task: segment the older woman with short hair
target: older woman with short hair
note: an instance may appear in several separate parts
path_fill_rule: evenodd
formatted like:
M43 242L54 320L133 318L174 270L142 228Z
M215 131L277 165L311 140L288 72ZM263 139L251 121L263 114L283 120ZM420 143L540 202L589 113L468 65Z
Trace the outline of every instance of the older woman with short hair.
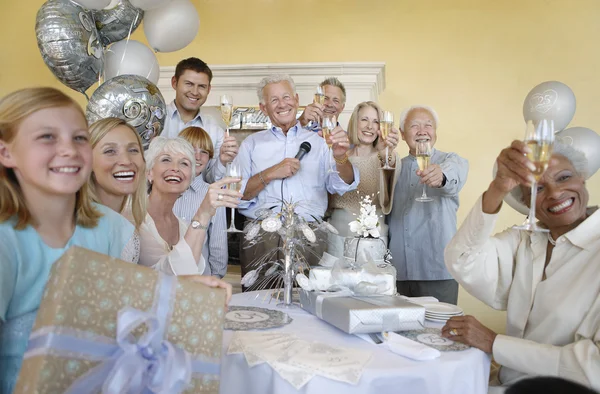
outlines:
M231 183L239 182L239 179L226 178L211 184L205 197L192 218L190 226L175 216L173 209L175 202L189 187L194 177L196 163L194 149L190 143L181 138L168 139L164 137L156 137L150 144L145 156L147 168L146 172L149 193L147 207L148 213L144 222L140 227L141 249L140 264L174 275L191 275L204 273L206 263L201 253L210 221L219 207L236 208L242 194L236 191L221 188Z
M497 159L498 169L495 177L445 250L445 262L449 271L468 292L493 308L507 311L506 335L497 334L470 316L452 317L442 329L443 335L456 341L465 343L492 354L501 367L499 374L500 384L507 385L528 376L543 375L556 376L576 381L593 388L600 389L600 259L600 211L587 207L589 197L586 187L586 160L582 153L568 146L556 143L551 162L538 183L536 214L540 227L548 228L549 232L528 232L511 228L492 236L492 234L504 196L511 192L522 196L522 201L529 202L529 188L532 178L532 164L525 155L528 149L522 141L514 141L510 147L503 150ZM497 388L491 388L489 392L499 392Z

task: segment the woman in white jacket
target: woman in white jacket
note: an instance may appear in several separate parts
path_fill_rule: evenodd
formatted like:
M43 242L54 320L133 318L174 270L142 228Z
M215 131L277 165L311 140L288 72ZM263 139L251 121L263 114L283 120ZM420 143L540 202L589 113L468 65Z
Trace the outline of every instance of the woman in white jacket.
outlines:
M500 365L499 380L503 386L530 375L550 375L576 381L598 390L600 383L600 212L587 206L589 196L585 185L587 161L582 153L562 144L555 144L551 163L538 183L536 214L540 226L549 229L549 233L520 231L512 228L492 236L498 214L505 196L511 193L525 202L529 201L529 190L532 164L526 157L527 147L522 141L514 141L510 147L503 150L497 159L498 170L494 180L476 204L445 250L445 263L451 274L469 293L494 308L507 311L506 335L496 334L471 316L455 317L449 320L442 331L444 336L470 345L492 354ZM496 388L490 388L490 392L498 392Z

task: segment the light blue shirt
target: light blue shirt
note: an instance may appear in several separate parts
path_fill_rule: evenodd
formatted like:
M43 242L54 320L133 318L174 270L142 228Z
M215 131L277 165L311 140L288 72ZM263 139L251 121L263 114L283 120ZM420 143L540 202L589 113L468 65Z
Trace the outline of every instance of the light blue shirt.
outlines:
M293 176L283 180L279 179L271 181L256 197L248 201L242 200L238 208L240 213L250 218L256 218L255 211L259 208L269 208L275 206L274 211L279 212L282 198L286 201L301 202L296 212L310 221L314 220L310 215L322 217L327 209L328 198L327 193L342 195L348 191L355 190L360 180L357 168L353 166L354 176L354 183L348 184L342 180L337 172L327 172L331 168L336 171L336 163L323 138L316 133L303 129L299 122L284 134L280 128L276 127L251 134L241 144L239 153L235 160L242 168L242 193L248 180L253 176L279 163L286 158L294 158L297 154L300 146L305 140L311 144L311 150L301 161L300 170Z
M210 160L205 171L202 174L206 182L211 183L222 178L225 174L225 168L219 159L221 146L224 140L224 131L212 117L207 115L201 115L200 110L194 119L186 123L182 120L174 101L167 105L167 117L165 121L164 131L160 135L169 138L176 138L183 129L192 126L203 128L209 135L212 141L214 149L213 159Z
M446 268L444 261L444 249L457 230L456 212L459 206L459 193L466 181L468 172L468 161L453 153L446 153L434 149L430 163L440 165L446 178L445 186L438 188L427 187L426 192L429 197L433 198L433 202L419 202L414 199L422 195L423 184L419 183L420 177L416 175L418 165L415 156L409 155L401 160L401 169L394 192L392 212L385 218L389 228L389 246L392 256L392 262L397 271L397 280L443 280L452 279Z
M103 214L95 228L85 228L77 225L71 238L63 248L52 248L46 245L31 225L22 230L14 230L14 221L10 220L0 224L0 322L0 393L12 393L22 362L22 358L27 346L28 340L52 265L72 246L78 246L115 257L120 258L124 248L133 235L134 226L124 217L104 206L95 204L95 208Z
M215 275L221 278L226 274L228 259L228 241L226 223L226 214L224 206L216 209L216 213L210 221L202 251L204 258L207 263L203 275ZM210 185L203 180L202 176L197 176L181 197L177 199L173 209L174 214L187 224L190 223L207 193Z

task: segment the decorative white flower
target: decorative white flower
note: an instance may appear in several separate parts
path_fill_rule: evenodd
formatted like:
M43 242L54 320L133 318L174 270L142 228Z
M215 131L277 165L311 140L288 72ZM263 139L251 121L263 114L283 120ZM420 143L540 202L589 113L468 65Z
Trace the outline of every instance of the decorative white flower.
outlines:
M267 218L262 221L261 226L264 231L270 232L274 232L280 229L282 226L281 220L276 216L272 216Z
M249 241L250 240L254 239L258 234L261 228L261 225L257 223L253 223L248 226L248 227L247 231L245 235L245 239Z
M308 225L304 225L301 229L302 232L304 236L308 241L312 243L316 242L316 236L314 232Z
M241 280L240 284L246 287L252 286L255 283L259 276L259 274L257 270L252 270L248 272L247 272Z
M360 237L372 237L377 238L380 236L379 229L380 224L375 205L372 204L371 196L364 196L359 204L361 205L357 219L349 223L350 231L357 234Z

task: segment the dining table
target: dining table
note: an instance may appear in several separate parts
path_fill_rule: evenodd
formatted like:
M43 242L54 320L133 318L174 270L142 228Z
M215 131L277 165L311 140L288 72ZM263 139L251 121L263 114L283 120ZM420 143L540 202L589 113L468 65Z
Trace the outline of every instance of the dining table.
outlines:
M225 330L223 336L223 348L221 368L220 394L282 394L295 393L318 394L460 394L487 394L491 356L474 347L459 351L442 351L440 357L425 361L416 361L392 352L385 346L377 345L341 330L305 311L297 304L290 307L280 307L278 300L271 296L272 289L234 294L229 305L235 306L256 307L282 311L288 314L292 319L291 323L267 330L274 332L283 332L292 334L303 340L319 342L334 346L371 352L372 356L364 369L359 381L356 385L334 380L317 375L298 390L278 375L267 362L250 368L243 354L226 354L235 331ZM442 324L426 321L425 327L441 328Z

